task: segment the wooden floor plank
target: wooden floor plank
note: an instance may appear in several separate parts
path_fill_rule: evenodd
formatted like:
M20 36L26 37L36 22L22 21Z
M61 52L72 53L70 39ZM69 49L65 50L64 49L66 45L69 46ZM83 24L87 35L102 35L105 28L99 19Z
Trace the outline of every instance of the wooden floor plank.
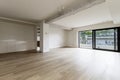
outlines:
M7 54L0 54L0 80L120 80L120 54L116 52L112 52L95 50L71 48L62 48L58 49L55 49L50 51L50 52L42 54L43 53L31 53Z

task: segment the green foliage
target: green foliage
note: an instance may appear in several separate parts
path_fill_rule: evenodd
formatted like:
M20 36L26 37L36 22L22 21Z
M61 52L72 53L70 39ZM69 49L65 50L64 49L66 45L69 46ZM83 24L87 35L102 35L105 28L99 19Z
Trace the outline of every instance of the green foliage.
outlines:
M86 44L87 40L86 36L87 37L92 37L92 31L82 31L80 32L81 42L84 44Z

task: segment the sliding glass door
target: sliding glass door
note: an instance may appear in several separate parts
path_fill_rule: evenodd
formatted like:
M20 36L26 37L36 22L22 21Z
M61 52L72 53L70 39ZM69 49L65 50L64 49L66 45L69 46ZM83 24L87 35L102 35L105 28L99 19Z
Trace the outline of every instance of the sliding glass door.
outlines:
M108 50L117 51L118 49L118 37L117 39L118 35L117 36L118 32L118 29L116 28L112 28L110 29L102 29L96 30L90 31L92 30L84 31L80 31L79 34L79 41L78 39L79 43L79 47L82 48L90 48L104 50Z
M82 48L92 48L92 31L83 31L79 32L79 47Z
M103 49L114 50L114 45L115 45L114 41L115 43L114 38L114 29L109 29L107 30L97 30L96 33L96 48L101 49Z
M96 44L95 42L96 46L96 49L101 49L112 50L116 50L117 46L117 42L116 44L117 40L117 34L116 29L104 29L102 30L96 30L95 33L96 37L95 35L95 40Z

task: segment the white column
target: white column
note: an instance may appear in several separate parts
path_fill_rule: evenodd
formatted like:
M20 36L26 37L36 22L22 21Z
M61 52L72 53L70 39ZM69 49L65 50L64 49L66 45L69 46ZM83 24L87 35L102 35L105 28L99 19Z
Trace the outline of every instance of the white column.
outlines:
M41 52L45 53L43 52L49 52L49 24L46 24L43 20L40 24L40 46Z

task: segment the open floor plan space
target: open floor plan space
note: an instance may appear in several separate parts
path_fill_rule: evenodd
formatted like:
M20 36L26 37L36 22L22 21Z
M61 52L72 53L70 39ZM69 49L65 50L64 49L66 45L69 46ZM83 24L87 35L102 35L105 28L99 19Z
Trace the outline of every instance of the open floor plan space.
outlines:
M0 0L0 80L120 80L120 0Z
M120 54L116 52L112 52L95 50L84 49L74 48L61 48L59 49L54 49L47 53L42 54L38 53L32 53L10 54L1 54L0 57L0 80L120 80Z

